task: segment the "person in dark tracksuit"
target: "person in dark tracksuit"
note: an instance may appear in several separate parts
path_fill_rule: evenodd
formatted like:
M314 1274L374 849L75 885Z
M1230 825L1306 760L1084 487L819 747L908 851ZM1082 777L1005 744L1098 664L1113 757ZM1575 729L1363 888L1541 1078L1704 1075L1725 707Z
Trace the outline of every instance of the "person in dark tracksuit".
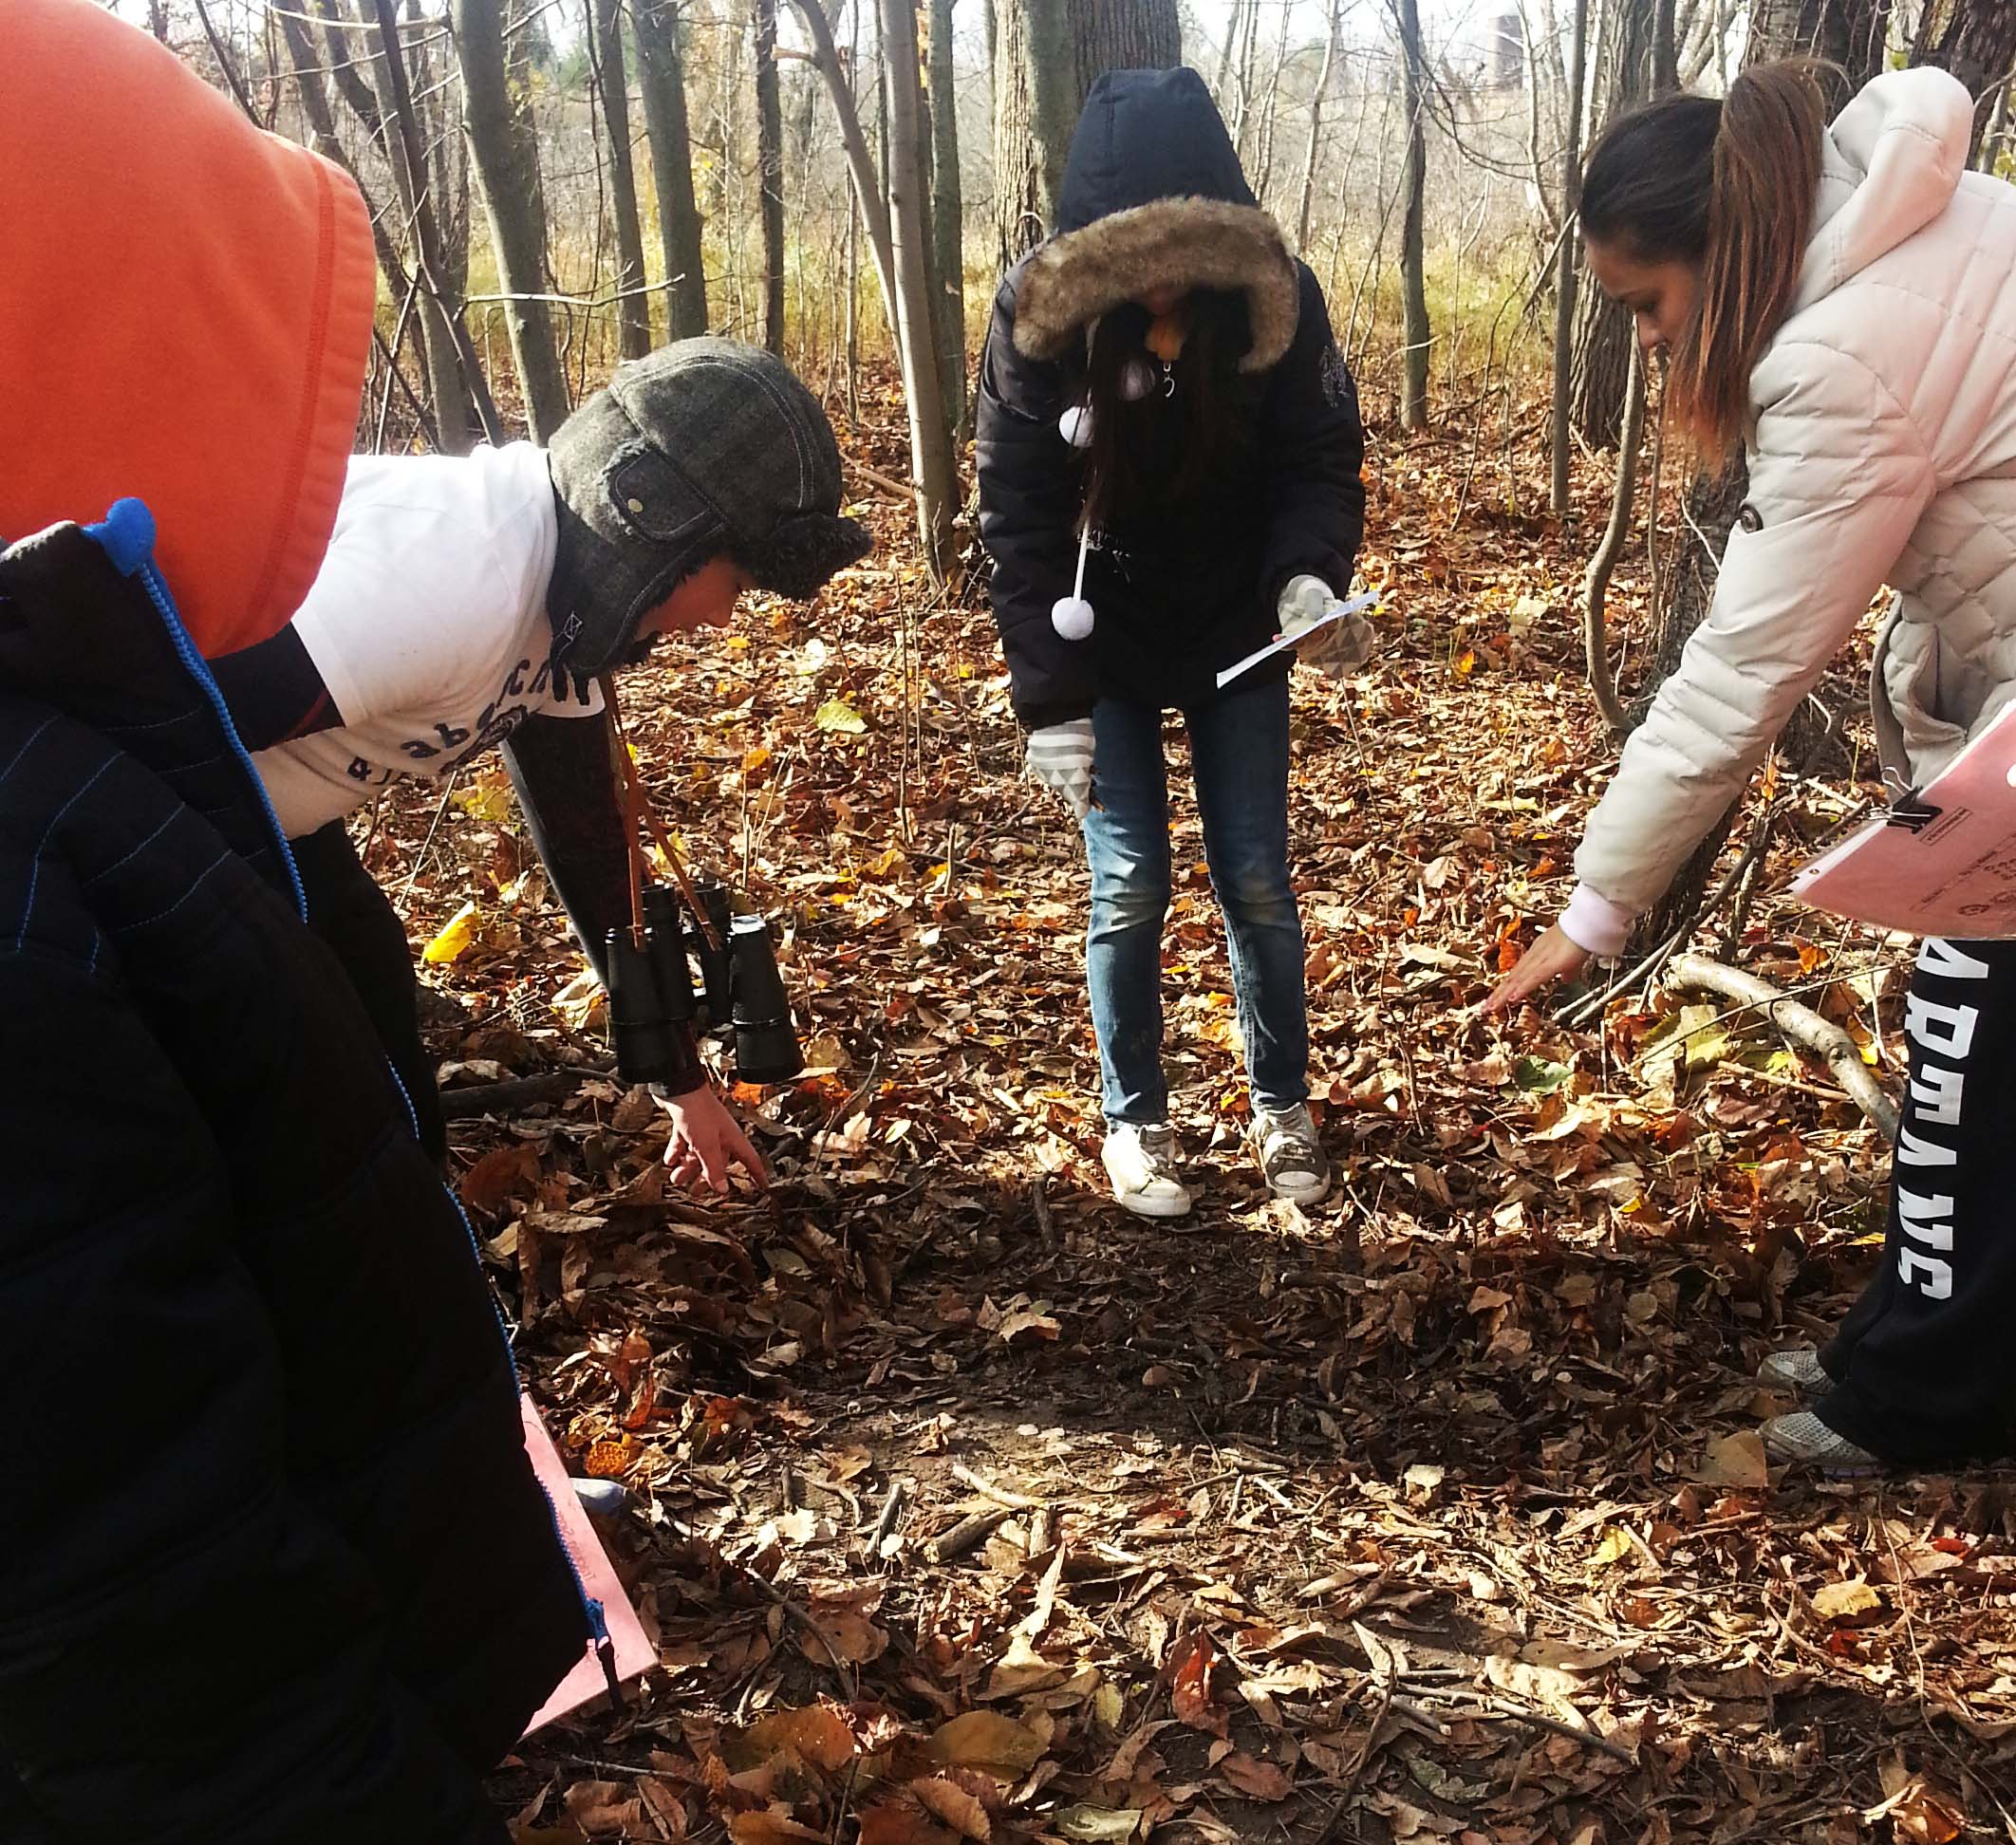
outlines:
M1002 281L980 368L977 447L981 533L993 563L991 596L1034 778L1059 793L1082 824L1092 881L1087 964L1108 1128L1103 1158L1119 1202L1137 1215L1177 1217L1189 1209L1161 1064L1161 934L1170 893L1163 713L1183 713L1214 885L1224 915L1248 1071L1256 1155L1270 1190L1305 1203L1324 1196L1329 1172L1308 1109L1303 944L1289 878L1287 654L1218 690L1216 673L1325 611L1351 582L1363 522L1362 438L1354 388L1334 341L1320 287L1256 202L1215 106L1193 70L1110 71L1094 82L1072 145L1054 233ZM1304 657L1341 674L1370 650L1364 624L1338 622L1304 647Z

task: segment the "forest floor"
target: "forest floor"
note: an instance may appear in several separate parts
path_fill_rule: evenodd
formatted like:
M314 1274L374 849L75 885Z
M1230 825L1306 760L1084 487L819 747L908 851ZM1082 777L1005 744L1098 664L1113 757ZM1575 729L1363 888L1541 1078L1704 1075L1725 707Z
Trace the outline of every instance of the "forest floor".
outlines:
M1316 1093L1339 1183L1309 1215L1269 1202L1241 1146L1244 1100L1223 950L1190 802L1178 798L1179 887L1167 938L1168 1058L1201 1202L1180 1226L1131 1220L1107 1198L1080 949L1086 879L1074 829L1019 773L1019 749L983 599L934 600L902 506L866 500L885 547L808 611L756 602L736 627L630 676L629 707L647 777L694 860L727 874L779 922L809 1072L786 1090L738 1092L775 1181L718 1203L663 1190L661 1116L613 1080L569 941L493 762L439 799L409 786L373 816L367 856L424 944L473 902L425 974L449 1090L587 1069L570 1094L457 1121L453 1159L537 1401L572 1468L625 1482L635 1507L605 1531L661 1656L633 1702L533 1734L496 1780L523 1840L1272 1840L1587 1845L2016 1835L2016 1500L1994 1474L1820 1486L1766 1473L1755 1365L1777 1342L1824 1335L1876 1259L1885 1150L1823 1067L1698 997L1627 992L1596 1031L1476 1014L1495 971L1565 900L1571 845L1614 755L1582 684L1575 599L1607 501L1607 464L1587 464L1575 525L1547 518L1538 446L1503 459L1460 434L1372 444L1365 580L1387 589L1382 657L1345 687L1297 674L1293 828L1310 969ZM1906 951L1774 897L1800 853L1874 792L1779 767L1767 786L1778 825L1755 898L1710 920L1708 946L1836 1018L1895 1086ZM1613 591L1615 643L1643 626L1643 545ZM895 410L849 451L900 476ZM1857 661L1843 660L1826 696L1858 713ZM978 1512L992 1527L948 1556L933 1542Z

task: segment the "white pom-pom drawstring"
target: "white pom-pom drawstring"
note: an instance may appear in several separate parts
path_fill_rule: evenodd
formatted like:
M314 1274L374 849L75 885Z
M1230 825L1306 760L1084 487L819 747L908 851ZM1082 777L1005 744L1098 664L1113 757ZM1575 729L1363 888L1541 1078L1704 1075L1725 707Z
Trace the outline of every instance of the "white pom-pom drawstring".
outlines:
M1081 641L1092 633L1094 615L1092 606L1082 595L1090 541L1089 520L1082 531L1073 590L1070 596L1058 599L1053 606L1052 619L1054 630L1066 641Z

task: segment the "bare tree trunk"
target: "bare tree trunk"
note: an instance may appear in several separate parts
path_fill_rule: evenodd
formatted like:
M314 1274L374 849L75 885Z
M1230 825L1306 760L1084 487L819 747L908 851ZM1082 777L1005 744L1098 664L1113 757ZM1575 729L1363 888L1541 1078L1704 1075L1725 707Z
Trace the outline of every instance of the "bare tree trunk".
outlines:
M963 275L963 221L953 50L953 0L929 0L929 31L925 71L930 137L930 197L932 234L933 317L942 392L955 438L965 430L967 416Z
M626 74L621 33L621 0L590 0L588 16L589 30L588 49L609 147L610 210L618 255L618 321L620 352L626 359L644 358L650 350L649 310L632 158Z
M632 0L633 31L639 53L640 85L656 191L666 290L668 331L674 340L694 337L708 331L708 313L700 215L696 202L680 22L676 0Z
M938 379L936 349L932 341L928 279L928 206L922 185L918 50L912 0L880 0L885 49L884 78L889 115L888 185L891 243L896 283L897 340L906 396L920 527L927 566L935 581L944 580L952 562L951 530L958 500L957 474Z
M1307 251L1323 110L1336 58L1341 27L1343 0L1330 0L1324 57L1310 103L1310 119L1297 219L1297 249L1299 253Z
M1272 82L1267 84L1266 105L1261 123L1257 172L1252 181L1254 193L1263 205L1269 196L1273 172L1276 132L1279 121L1280 95L1287 56L1287 43L1292 7L1284 5L1281 10Z
M1403 104L1407 117L1407 150L1401 251L1405 342L1401 415L1402 426L1411 431L1426 428L1428 421L1427 385L1429 363L1430 331L1426 302L1424 231L1426 175L1425 118L1428 77L1421 34L1418 0L1398 0L1403 68Z
M1559 256L1553 385L1551 509L1558 515L1566 514L1570 504L1571 377L1573 327L1575 324L1578 247L1572 222L1578 204L1582 112L1585 86L1589 0L1573 0L1572 70L1566 101L1567 129L1563 159L1561 215L1563 230Z
M755 62L760 217L764 256L764 345L780 358L784 347L785 281L782 125L776 60L776 0L755 0Z
M1921 21L1913 63L1938 65L1961 79L1978 98L1969 158L1977 153L1994 103L1995 87L2004 83L2016 64L2016 7L2007 0L1928 0Z
M1001 267L1010 267L1055 225L1057 192L1073 131L1092 82L1108 69L1170 67L1181 62L1181 34L1176 0L997 0L993 79L996 222Z
M828 20L819 0L793 0L814 46L814 62L828 84L853 181L856 208L868 231L891 337L897 337L900 325L898 288L890 223L875 164L860 124L854 100L838 57Z
M461 301L446 292L439 242L426 181L428 167L410 95L398 22L390 0L375 0L377 51L372 65L380 86L376 111L400 202L415 237L427 364L439 439L444 453L466 454L479 434L500 443L505 438L461 321Z
M547 301L546 236L535 133L523 93L513 90L506 69L499 0L453 0L452 18L463 77L464 121L504 289L513 298L504 305L507 327L532 438L544 445L569 412L569 395L553 340Z
M1655 97L1666 95L1679 88L1678 59L1680 33L1677 24L1675 0L1656 0L1652 52L1652 62L1651 92Z
M993 67L993 152L997 235L999 267L1005 270L1044 237L1055 224L1057 196L1070 139L1083 97L1075 91L1065 0L997 0L998 48Z

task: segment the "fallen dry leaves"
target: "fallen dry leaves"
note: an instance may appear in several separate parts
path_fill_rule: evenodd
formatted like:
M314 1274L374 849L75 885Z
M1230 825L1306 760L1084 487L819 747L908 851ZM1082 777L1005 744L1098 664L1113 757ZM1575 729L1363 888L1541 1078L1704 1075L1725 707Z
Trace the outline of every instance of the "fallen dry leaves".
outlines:
M1202 1204L1184 1230L1121 1218L1101 1198L1095 1071L1078 961L1085 878L1075 834L1025 782L985 615L932 602L896 508L869 508L887 549L805 610L761 604L735 635L640 672L629 703L654 796L695 857L738 880L775 919L810 1068L787 1090L739 1094L777 1183L714 1202L665 1191L658 1111L608 1075L594 994L488 763L440 819L421 790L386 801L370 849L423 943L473 905L455 957L429 970L432 1035L453 1088L548 1075L556 1092L456 1124L457 1172L535 1391L573 1464L631 1490L608 1541L661 1654L635 1705L530 1738L499 1780L524 1840L599 1837L943 1845L963 1840L1452 1840L1465 1845L1661 1845L1670 1839L1950 1840L2016 1809L2016 1525L2002 1482L1986 1477L1813 1490L1764 1466L1755 1362L1780 1339L1822 1335L1870 1266L1884 1159L1854 1108L1755 1023L1656 994L1622 996L1598 1030L1480 1020L1473 1001L1565 898L1579 822L1612 761L1581 690L1570 612L1584 543L1544 517L1525 450L1517 505L1467 488L1465 442L1378 446L1365 576L1389 589L1387 653L1345 688L1297 680L1293 817L1310 972L1314 1073L1339 1196L1309 1218L1267 1202L1239 1147L1245 1106L1223 943L1190 802L1176 802L1167 1052ZM1856 786L1779 772L1780 845L1719 952L1815 1003L1895 1072L1899 957L1769 895L1801 846L1855 811ZM886 473L903 466L887 422L868 433ZM1625 571L1612 605L1628 621L1644 588ZM1827 696L1858 710L1848 662Z

